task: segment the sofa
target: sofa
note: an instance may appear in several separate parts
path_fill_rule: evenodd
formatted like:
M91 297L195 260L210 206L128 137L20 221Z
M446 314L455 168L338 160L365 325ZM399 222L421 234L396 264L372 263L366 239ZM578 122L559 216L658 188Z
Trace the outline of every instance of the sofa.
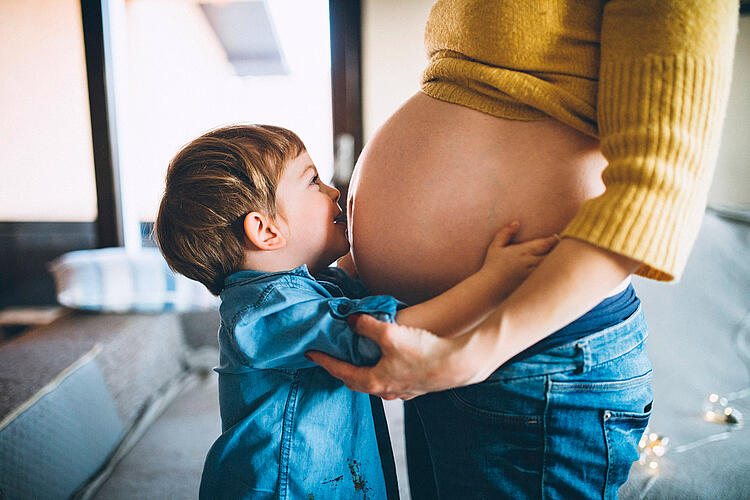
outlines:
M38 328L0 345L0 499L91 498L105 485L112 472L159 416L178 396L204 383L216 361L217 312L101 313L71 311L49 325ZM218 412L210 419L213 425L202 436L188 435L171 442L178 447L203 440L206 444L188 465L164 454L161 449L149 458L185 472L178 478L159 478L163 493L180 498L195 497L204 453L219 430ZM135 482L148 489L133 490L120 498L161 497L136 477ZM172 432L189 429L177 423ZM185 413L180 420L188 420L191 414ZM144 472L158 476L156 469Z

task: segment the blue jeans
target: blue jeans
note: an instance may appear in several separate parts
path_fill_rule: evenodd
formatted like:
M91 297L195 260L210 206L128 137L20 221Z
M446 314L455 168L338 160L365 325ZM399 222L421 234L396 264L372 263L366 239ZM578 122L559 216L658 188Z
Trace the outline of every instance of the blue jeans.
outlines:
M647 326L640 306L637 311L621 323L578 340L501 367L482 383L423 396L405 403L408 466L413 499L584 498L617 498L618 489L626 480L632 463L638 459L637 445L648 422L652 406L651 368L646 349Z

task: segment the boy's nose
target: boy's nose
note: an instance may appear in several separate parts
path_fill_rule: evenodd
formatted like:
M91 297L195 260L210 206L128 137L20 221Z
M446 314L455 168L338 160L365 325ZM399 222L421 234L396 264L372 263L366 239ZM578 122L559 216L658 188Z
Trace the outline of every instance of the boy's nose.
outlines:
M335 203L336 202L340 199L340 191L336 188L332 186L327 186L329 190L329 194Z

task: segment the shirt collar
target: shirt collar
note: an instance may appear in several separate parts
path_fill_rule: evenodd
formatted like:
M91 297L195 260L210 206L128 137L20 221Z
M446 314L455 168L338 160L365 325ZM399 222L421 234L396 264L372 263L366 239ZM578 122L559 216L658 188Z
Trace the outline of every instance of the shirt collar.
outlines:
M224 288L241 284L249 284L257 281L261 281L271 277L287 275L293 275L300 276L305 278L314 279L310 273L306 264L303 264L296 268L289 270L270 272L251 270L242 270L232 274L224 279Z

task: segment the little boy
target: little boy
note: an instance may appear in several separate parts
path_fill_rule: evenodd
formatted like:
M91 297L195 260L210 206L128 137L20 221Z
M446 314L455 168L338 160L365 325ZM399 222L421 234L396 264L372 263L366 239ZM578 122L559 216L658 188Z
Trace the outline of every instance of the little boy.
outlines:
M222 433L207 454L199 497L209 499L266 498L386 498L393 485L385 483L384 464L392 463L387 432L377 431L373 415L382 415L381 401L351 390L303 356L305 351L318 350L359 365L375 365L381 353L376 343L351 331L346 320L350 314L369 314L411 326L428 328L438 334L457 334L477 323L520 283L554 245L555 237L508 246L518 224L503 228L490 245L483 266L476 273L435 299L410 307L389 296L368 296L362 284L330 264L349 251L347 231L338 202L340 192L322 182L300 139L290 131L276 126L232 126L209 132L186 145L171 162L156 224L157 241L171 268L206 285L211 292L221 296L219 387ZM347 255L344 267L354 268Z

